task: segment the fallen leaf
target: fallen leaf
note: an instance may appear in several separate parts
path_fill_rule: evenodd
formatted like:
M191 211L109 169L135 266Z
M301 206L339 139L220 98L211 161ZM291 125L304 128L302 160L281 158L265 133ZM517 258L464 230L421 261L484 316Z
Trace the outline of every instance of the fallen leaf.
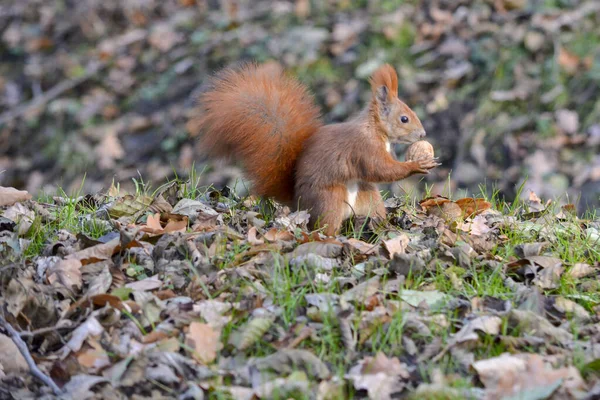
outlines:
M579 68L580 62L580 58L573 53L565 49L564 47L560 46L558 50L558 55L557 59L558 63L568 74L573 75L576 73Z
M446 294L436 291L426 291L406 290L402 290L399 295L402 300L414 307L418 307L423 303L432 309L440 307L447 301L451 298Z
M237 331L232 333L230 337L229 343L235 346L239 350L245 350L261 339L263 335L267 332L274 322L274 318L268 317L255 317Z
M158 274L153 276L137 281L126 284L125 287L133 290L142 292L145 291L151 291L159 288L164 284L159 278Z
M379 291L380 281L380 276L375 276L368 280L359 284L353 288L345 292L341 295L341 299L349 302L353 301L360 304L364 303L367 299L375 294Z
M106 352L98 342L94 340L88 340L88 341L92 347L77 354L77 359L79 364L87 368L89 373L94 373L98 372L102 369L111 365L111 361L110 358Z
M362 360L356 366L352 367L346 377L346 379L350 379L357 390L366 390L368 394L369 399L376 400L387 400L392 398L392 394L402 391L405 386L404 380L408 380L410 374L406 364L402 363L396 358L389 358L380 352L374 357L366 357Z
M68 398L81 400L88 399L97 395L89 389L100 383L108 382L107 378L101 376L91 375L76 375L71 377L71 378L63 388L63 390L68 397Z
M553 369L550 365L546 365L542 356L535 354L504 354L499 357L478 361L472 365L486 389L486 398L493 399L517 398L522 399L544 399L549 397L570 380L569 387L584 390L585 385L576 367L569 367Z
M6 374L17 374L17 373L30 370L24 358L10 337L0 333L0 379L3 371Z
M77 260L81 261L81 264L84 265L101 261L111 259L120 243L120 238L116 237L118 238L113 239L106 243L99 244L77 252L64 257L68 260Z
M61 359L63 359L71 352L76 352L80 350L83 344L88 337L92 337L100 335L104 330L101 324L93 317L94 316L90 317L82 324L74 330L69 340L61 350Z
M264 238L269 241L272 242L280 240L285 241L291 241L295 240L295 236L290 232L286 230L282 230L277 228L272 228L264 234Z
M98 166L103 170L107 170L112 168L116 165L116 161L122 158L126 154L120 142L116 131L114 130L108 130L98 145L95 150L98 161Z
M201 363L206 365L211 363L216 359L217 353L220 349L221 345L219 332L215 331L210 325L203 323L193 322L189 324L189 329L186 335L186 345L195 351L191 355Z
M26 191L21 191L11 187L4 187L0 186L0 207L5 206L12 206L13 204L31 199L32 196Z
M391 259L397 254L405 254L406 250L409 243L409 238L406 234L402 233L397 236L391 239L383 241L384 245L386 247Z
M264 244L264 240L262 239L258 239L258 231L256 227L253 226L248 230L247 237L248 242L252 245L259 245Z
M455 201L455 202L461 209L463 214L463 218L470 218L481 213L486 210L491 208L491 203L482 198L462 198Z
M331 374L326 364L322 361L314 354L308 350L290 349L280 349L277 352L265 357L255 359L250 362L250 366L255 368L259 371L273 371L280 375L286 375L298 370L304 370L311 376L320 379L327 379Z
M310 242L299 245L292 253L287 253L286 257L291 258L313 253L327 258L335 258L341 255L343 248L342 243L315 242Z
M568 270L566 274L574 279L578 279L598 274L599 269L588 264L584 263L576 263Z
M354 238L350 238L346 241L350 246L361 254L365 255L369 255L373 254L377 252L377 248L378 246L371 244L365 242Z
M82 264L80 260L74 259L64 259L59 261L47 270L47 279L50 284L58 283L66 287L71 290L79 291L82 286L82 274L81 270Z
M509 312L509 322L515 327L524 333L544 338L547 341L551 343L559 343L562 345L569 343L573 340L573 335L566 330L560 327L556 327L549 322L546 318L531 311L527 311L514 309Z
M478 215L472 221L460 223L458 224L458 228L464 231L469 233L473 236L484 236L493 230L487 225L487 221L484 216Z

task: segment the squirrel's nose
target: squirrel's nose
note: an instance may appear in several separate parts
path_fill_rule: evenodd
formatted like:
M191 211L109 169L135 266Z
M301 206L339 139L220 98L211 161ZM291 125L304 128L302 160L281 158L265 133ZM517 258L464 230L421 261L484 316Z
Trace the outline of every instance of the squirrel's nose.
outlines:
M426 134L425 130L421 130L419 133L419 137L422 138L423 138L427 135Z

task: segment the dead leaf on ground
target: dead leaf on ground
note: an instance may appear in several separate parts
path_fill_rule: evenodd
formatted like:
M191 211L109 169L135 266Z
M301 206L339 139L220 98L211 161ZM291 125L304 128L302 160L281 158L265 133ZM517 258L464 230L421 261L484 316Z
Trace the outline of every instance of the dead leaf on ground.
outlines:
M459 219L463 216L463 211L459 205L447 198L440 196L421 200L419 204L424 211L429 215L433 215L441 218L446 221L453 221Z
M94 316L90 317L82 324L74 330L69 340L61 350L61 359L63 359L71 352L75 352L79 351L84 343L88 337L92 337L100 335L104 330L102 326L97 320Z
M65 257L68 260L79 260L83 266L84 265L110 259L113 255L120 244L120 238L117 237L106 243L99 244L77 252L71 254Z
M491 399L518 398L534 398L539 399L548 398L562 386L567 386L569 390L585 390L585 385L578 370L573 366L555 369L545 363L542 356L535 354L504 354L500 356L473 363L473 367L478 374L486 389L486 398Z
M364 241L353 238L348 238L347 242L351 247L353 249L364 255L370 255L376 253L378 249L378 246L364 242Z
M330 372L326 364L322 361L314 354L308 350L290 349L281 349L275 353L265 357L255 359L250 363L260 371L273 371L280 375L289 374L297 370L304 370L313 377L320 379L325 379L330 376Z
M26 191L21 191L11 187L4 187L0 186L0 207L5 206L12 206L13 204L31 199L33 197Z
M186 334L186 345L194 350L192 356L201 363L206 365L211 363L216 359L217 353L221 349L220 332L216 331L208 324L196 322L192 322L189 326L189 330Z
M409 243L409 238L406 234L402 233L395 237L388 240L383 241L384 245L389 253L390 258L392 258L397 254L402 254L406 253L406 250Z
M82 274L81 270L82 264L80 260L76 259L64 259L59 261L47 270L47 278L49 283L53 284L56 282L72 290L80 291L82 284Z
M290 232L286 230L282 230L277 228L272 228L264 234L264 238L269 241L272 242L280 240L285 241L291 241L295 240L295 235Z
M5 374L17 374L17 373L30 370L24 358L10 337L0 333L0 378Z
M402 363L395 357L389 358L380 351L375 357L366 357L362 360L356 366L352 367L346 377L352 381L354 386L357 390L367 390L369 399L376 400L387 400L392 398L392 394L400 392L405 389L405 382L402 381L410 379L410 373L406 364Z
M463 213L463 218L470 218L479 214L486 210L491 208L491 203L482 198L462 198L455 201L455 202L461 209Z

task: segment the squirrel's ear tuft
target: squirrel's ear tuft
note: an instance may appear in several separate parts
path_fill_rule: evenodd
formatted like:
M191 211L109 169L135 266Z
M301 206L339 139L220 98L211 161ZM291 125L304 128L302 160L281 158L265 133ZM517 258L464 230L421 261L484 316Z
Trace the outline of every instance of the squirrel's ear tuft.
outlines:
M383 86L387 88L387 94L390 98L397 97L398 93L398 78L396 72L393 67L389 64L384 64L375 71L372 76L370 80L371 85L373 92L376 96L378 95L381 87Z

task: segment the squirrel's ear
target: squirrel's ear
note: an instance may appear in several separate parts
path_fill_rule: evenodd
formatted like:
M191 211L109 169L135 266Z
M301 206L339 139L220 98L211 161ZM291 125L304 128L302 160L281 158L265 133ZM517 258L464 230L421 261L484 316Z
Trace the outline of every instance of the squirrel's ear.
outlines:
M375 91L375 100L380 110L383 114L387 114L389 112L390 108L389 89L385 86L379 86Z

